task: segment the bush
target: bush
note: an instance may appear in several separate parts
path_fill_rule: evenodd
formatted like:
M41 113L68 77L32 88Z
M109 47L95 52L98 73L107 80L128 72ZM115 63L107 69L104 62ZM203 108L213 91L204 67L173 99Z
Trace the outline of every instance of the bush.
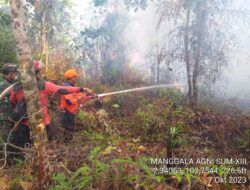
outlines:
M172 101L178 104L180 104L184 102L185 100L185 95L178 90L179 89L169 88L161 88L159 92L160 92L160 97L166 97L171 98Z
M144 157L138 160L132 160L130 157L121 159L115 159L111 160L107 163L101 160L100 161L100 156L103 152L101 147L95 147L90 153L88 157L89 162L85 164L78 169L70 176L66 176L65 174L61 173L54 174L53 179L52 177L53 185L48 189L51 190L78 189L85 189L97 187L101 187L105 189L117 189L115 188L127 189L133 185L133 187L138 185L138 180L141 187L148 187L154 183L160 183L164 180L162 176L156 176L151 169L147 164L149 159L145 158Z
M11 20L9 15L3 11L1 11L0 14L0 64L6 63L9 62L16 63L17 61L15 47L15 40L12 33L11 26ZM2 66L1 64L0 66Z

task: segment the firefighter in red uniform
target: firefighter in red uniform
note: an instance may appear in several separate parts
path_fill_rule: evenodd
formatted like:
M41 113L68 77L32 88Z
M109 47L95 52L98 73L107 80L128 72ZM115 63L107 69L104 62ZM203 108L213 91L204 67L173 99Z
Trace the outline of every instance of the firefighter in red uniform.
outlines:
M62 111L61 112L61 126L66 130L70 132L74 131L74 127L75 123L74 122L76 113L79 106L80 105L86 102L89 99L94 97L92 96L87 96L93 94L92 90L89 90L85 92L87 93L75 93L64 95L61 96L61 106L60 106ZM74 86L76 82L76 78L79 76L75 70L67 70L64 75L64 76L67 80L64 84L64 86L69 86L73 87Z
M44 123L46 127L47 137L48 135L48 140L51 141L52 139L51 126L50 122L50 118L48 114L48 108L47 110L48 102L48 95L59 94L66 94L82 92L90 92L90 90L86 88L75 87L67 86L62 86L56 85L50 82L42 80L42 75L40 71L41 71L42 67L42 63L37 61L33 61L33 64L37 78L37 86L39 90L39 94L42 108L42 113L44 117ZM24 93L22 87L23 86L19 83L18 85L14 86L13 90L11 92L10 100L12 105L15 107L19 107L17 106L24 102ZM20 129L18 126L18 129L20 133L20 141L19 146L23 146L27 143L30 143L29 134L28 122L27 118L24 117L22 121ZM17 110L17 113L26 113L26 109L24 112L24 106L19 106L21 110ZM24 131L26 132L22 132L22 130Z

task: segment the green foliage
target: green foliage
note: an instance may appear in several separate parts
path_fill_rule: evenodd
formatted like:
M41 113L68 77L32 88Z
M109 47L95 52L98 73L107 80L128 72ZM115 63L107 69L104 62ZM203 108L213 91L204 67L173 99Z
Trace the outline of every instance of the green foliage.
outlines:
M133 131L133 135L138 136L143 140L149 142L153 142L166 143L166 139L170 141L173 148L177 148L183 145L187 142L186 134L189 133L189 128L186 122L192 117L191 113L184 110L182 106L179 106L170 101L169 102L166 98L166 102L159 104L156 102L141 106L136 110L134 115L131 118L127 126L131 126L131 131Z
M218 173L220 177L225 177L226 179L229 173L228 171L229 171L227 166L223 165L221 165L218 167L217 165L216 169L218 169Z
M124 0L124 2L125 6L129 9L133 9L135 11L133 12L137 12L140 9L145 10L147 7L148 0ZM107 2L107 0L93 0L95 6L97 7L105 5Z
M151 180L155 180L158 184L159 183L163 182L163 176L157 176L153 173L151 168L147 165L147 163L149 160L149 158L141 157L138 161L134 161L130 158L120 159L115 159L110 163L115 164L117 163L122 164L129 164L133 166L134 168L138 168L142 170L144 174L142 177L141 182L142 186L143 184L147 186L147 185ZM136 176L132 175L133 176L124 176L125 178L123 179L128 180L134 181L140 176Z
M161 176L157 176L152 172L151 168L149 168L147 164L145 163L147 163L149 159L148 158L144 158L144 157L142 158L137 162L139 167L145 172L146 176L146 178L150 179L154 179L155 180L159 183L161 183L163 179Z
M91 132L84 130L86 131L83 131L81 135L86 137L88 140L102 142L104 143L106 141L106 137L101 133L95 132L97 131L91 131Z
M249 131L250 129L245 129L243 134L241 138L238 139L238 141L240 145L241 148L247 151L249 151L250 144L248 143L250 143L249 140L250 139L249 135L250 135Z
M54 187L50 187L49 190L60 190L69 189L70 187L69 182L68 184L67 178L64 174L60 173L56 174L52 177L53 182L56 184Z
M27 0L28 4L24 6L27 17L30 22L28 26L28 33L34 53L38 54L39 59L45 60L45 54L41 55L39 51L42 45L41 34L47 39L50 50L50 56L54 50L54 49L58 49L58 44L63 44L65 49L70 48L68 43L71 30L72 26L69 12L68 8L72 6L71 0L47 0L39 1L35 7L36 1L32 0ZM70 51L66 51L68 56ZM34 7L36 11L33 11Z
M88 113L81 110L80 110L77 116L81 121L87 120L85 119L88 117Z
M182 137L181 136L181 128L173 126L170 127L171 142L171 146L172 148L176 148L182 145L183 143L184 145L184 141Z
M96 182L103 174L103 173L107 167L105 163L104 163L97 159L99 152L100 154L101 148L99 147L95 147L90 153L88 157L88 159L91 163L91 167L86 164L85 164L81 167L69 177L67 177L63 174L59 173L60 174L55 174L52 179L55 187L51 187L50 190L54 190L75 189L81 189L88 188L91 182Z
M97 116L99 121L102 125L106 127L109 126L108 123L107 118L108 120L108 114L105 109L101 109L97 112Z
M8 4L8 0L0 0L0 5L4 5Z
M119 104L113 104L112 107L116 109L118 109L120 107Z
M205 147L204 150L203 150L206 155L210 155L214 154L214 150L209 147Z
M160 124L160 117L158 114L158 107L152 104L149 104L145 106L136 110L135 117L134 119L137 125L136 126L136 130L142 134L143 134L143 139L148 141L152 141L161 142L166 138L166 130L165 126L161 125Z
M90 153L88 157L90 163L89 165L85 164L81 167L69 177L61 173L55 174L52 179L54 184L53 187L50 187L50 190L76 189L87 189L90 184L98 184L101 178L104 175L114 176L111 168L118 167L121 175L121 179L124 183L124 184L128 183L135 182L140 178L141 180L140 184L146 188L153 180L158 183L163 182L163 176L157 176L153 173L151 169L147 164L149 159L144 157L136 161L132 160L131 158L119 159L115 159L109 162L111 164L107 164L99 160L98 158L102 151L101 147L95 147ZM126 164L132 165L136 172L139 168L142 172L140 177L135 174L129 175L125 175L121 172L127 169Z
M228 14L223 10L234 8L228 6L233 1L229 0L224 0L206 1L194 0L182 1L182 3L175 3L178 1L162 0L157 4L158 8L157 13L159 15L158 24L158 29L163 21L173 22L175 26L169 33L166 44L168 44L168 50L164 53L164 57L172 57L171 65L176 65L183 62L190 68L190 73L187 72L192 82L191 88L197 88L200 95L205 94L209 94L212 87L216 82L218 80L220 80L223 73L223 69L227 67L230 59L229 52L225 51L226 49L230 49L235 47L236 42L234 34L231 29L231 26L234 25L232 17L233 14ZM176 48L182 48L186 50L179 53L181 54L171 54ZM195 60L199 61L192 68L190 65ZM196 77L199 78L199 85L196 84ZM198 49L201 50L199 55L196 53ZM189 60L185 59L188 54ZM241 17L239 13L237 20ZM184 38L186 38L185 42L182 44ZM182 43L181 47L180 47L180 43ZM189 51L187 55L187 50ZM188 22L181 22L186 21Z
M15 158L13 159L14 161L16 166L21 168L22 167L24 166L24 160L19 158Z
M94 92L98 94L105 92L104 91L104 86L101 84L96 84L93 88Z
M87 158L91 161L94 160L99 152L101 151L101 147L95 147L90 153L89 157Z
M102 71L103 71L102 78L101 77L102 82L107 84L112 85L116 83L116 81L120 79L121 74L122 70L121 63L113 61L109 61L103 66Z
M233 173L232 170L236 171L236 170L233 166L233 165L228 166L226 165L217 165L213 164L215 165L211 165L207 166L211 169L210 172L211 173L217 174L222 178L227 178L230 173Z
M98 119L96 119L96 115L92 113L84 111L85 110L80 110L77 115L77 120L78 118L77 122L79 123L81 127L85 129L83 132L83 136L85 131L86 132L87 132L91 130L90 134L91 133L93 133L97 132L92 130L95 129L100 125L100 124ZM86 135L88 136L87 133Z
M107 13L103 13L102 9L108 9L105 7L101 7L97 6L100 8L96 8L96 14L93 18L93 24L96 19L96 17L101 15L102 16L99 20L97 26L94 24L82 30L79 36L75 41L75 45L74 47L76 51L84 51L84 56L78 59L76 63L83 65L88 71L88 73L92 74L92 78L96 78L97 75L99 80L100 79L102 83L113 85L120 80L121 75L123 67L122 66L125 62L125 43L122 37L125 29L127 21L127 17L116 11L107 11ZM104 1L98 1L98 5Z
M95 147L90 153L88 159L91 163L91 166L86 165L86 164L79 168L72 176L70 180L70 183L73 188L79 189L86 188L89 186L90 182L94 180L98 181L99 177L102 176L103 173L106 168L106 164L105 164L100 161L99 161L97 157L101 150L101 148L99 147Z
M8 12L0 9L1 10L0 15L0 26L3 27L9 27L11 23L11 18L9 14L6 13Z
M107 155L111 153L111 152L117 148L118 147L112 146L109 145L106 149L101 152L102 155Z
M197 176L191 173L186 169L182 169L181 172L173 173L171 173L171 177L172 176L176 177L178 183L181 183L182 179L186 179L188 184L188 189L190 189L192 181L192 179L196 179L199 180L201 179Z
M112 116L117 117L122 117L122 110L120 104L116 103L112 104Z
M4 11L0 11L0 64L6 63L9 62L17 62L16 56L15 45L15 41L12 32L11 23L11 19L9 14L8 14Z
M91 172L91 170L88 166L84 165L85 166L80 167L73 175L71 178L71 183L74 188L79 189L85 188L88 187L91 181L91 176L89 176Z
M175 89L163 88L161 89L160 90L160 97L168 97L172 99L172 101L179 104L184 102L184 98L185 98L183 94L183 92L182 94L179 90Z
M135 118L136 123L137 121L136 130L137 130L142 134L144 134L143 138L146 140L153 141L160 141L165 138L166 137L164 137L166 133L160 133L161 129L161 127L159 127L159 118L157 115L157 107L151 104L148 104L147 106L140 108L137 111L136 109Z
M91 180L91 177L89 176L90 172L91 171L89 167L84 165L85 166L80 167L77 171L73 173L73 175L69 178L63 174L61 173L55 174L52 178L54 185L55 183L54 187L50 187L49 190L56 190L75 189L80 189L88 187L89 184Z
M12 180L9 187L10 190L23 190L22 186L20 182L21 182L20 178L16 178Z

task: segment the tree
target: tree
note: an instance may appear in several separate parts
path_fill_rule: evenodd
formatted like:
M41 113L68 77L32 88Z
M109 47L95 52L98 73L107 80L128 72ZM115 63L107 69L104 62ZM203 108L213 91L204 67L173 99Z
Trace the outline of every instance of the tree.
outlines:
M141 1L135 0L122 0L125 6L129 9L133 9L135 12L140 9L144 10L146 9L148 5L147 4L148 0L139 0ZM101 6L105 5L108 1L109 0L93 0L95 6ZM152 1L154 0L150 0Z
M206 26L207 24L208 4L207 0L203 0L205 1L198 1L196 5L195 6L195 12L197 19L196 17L196 22L194 26L194 38L195 38L192 45L193 45L194 53L194 60L193 77L192 79L193 95L191 98L191 102L196 105L197 104L198 92L198 75L199 77L201 71L200 66L202 59L202 50L204 53L205 48L204 44L205 40Z
M169 71L169 66L168 61L164 55L164 48L159 48L159 44L154 44L150 49L148 54L145 57L146 64L150 67L151 77L150 79L151 83L155 84L159 84L163 82L169 83L170 82L171 74ZM166 64L161 64L164 62L166 62Z
M49 74L49 69L51 65L50 62L50 58L56 53L57 49L65 48L70 40L69 36L71 23L70 20L70 16L67 10L67 7L70 7L70 0L64 0L63 1L57 0L27 0L26 11L29 17L30 23L28 26L29 28L28 32L33 42L33 48L37 52L33 52L33 54L37 54L38 59L42 59L45 64L45 68L46 74Z
M44 142L46 142L46 138L45 127L43 121L43 117L41 111L40 99L36 82L36 77L33 69L32 60L31 50L29 45L29 41L27 35L27 30L25 26L25 18L23 6L23 0L11 0L10 3L11 15L12 19L14 36L16 40L16 44L17 56L20 67L21 79L22 84L24 92L25 99L27 107L27 111L29 119L29 124L33 137L34 144L37 149L38 156L39 162L38 167L39 165L39 173L38 175L40 184L43 176L42 157L44 149Z
M115 8L116 6L113 7L112 11L103 11L107 9L104 4L98 4L98 7L95 7L97 13L93 17L92 25L84 29L80 34L75 40L75 49L81 53L80 59L78 59L78 63L83 64L88 68L88 73L92 74L92 77L105 83L112 84L119 80L120 80L123 65L125 62L125 44L122 38L122 34L125 28L127 21L125 16Z
M12 32L11 23L11 19L7 9L3 8L0 8L0 62L1 64L9 62L16 62L17 60L16 61L15 43L14 38Z
M174 40L173 46L168 47L176 50L175 59L177 64L184 62L186 66L186 72L189 92L188 93L190 101L193 105L197 104L199 89L202 85L207 85L207 83L214 83L224 67L228 65L229 56L226 48L232 47L234 42L231 38L231 33L227 31L228 24L226 27L225 22L226 18L222 17L222 5L226 6L229 2L225 0L218 0L214 1L210 0L201 0L195 1L191 0L183 1L180 0L175 2L167 0L162 0L159 4L158 12L160 16L158 28L163 21L163 20L168 19L171 24L174 25L169 34L169 40Z

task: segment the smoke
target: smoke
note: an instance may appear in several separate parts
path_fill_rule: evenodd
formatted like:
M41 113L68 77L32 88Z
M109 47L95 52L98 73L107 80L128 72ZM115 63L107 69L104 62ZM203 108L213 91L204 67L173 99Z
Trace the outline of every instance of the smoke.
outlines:
M224 72L224 81L218 81L214 87L214 93L218 96L223 96L226 98L232 97L236 97L242 99L250 99L250 59L250 26L245 24L242 22L237 23L233 26L235 35L238 42L237 47L231 51L230 56L230 61L231 65ZM167 34L170 28L169 23L165 22L163 24L159 30L156 30L156 26L158 19L156 13L156 8L155 4L151 3L145 11L139 11L135 13L130 13L132 20L128 28L128 35L126 36L128 39L138 51L141 58L140 63L145 63L145 56L151 49L154 44L158 44L162 48L165 40L166 42ZM250 13L250 1L241 0L233 3L231 7L232 10L241 11L245 11ZM183 82L183 79L186 80L185 74L181 74L175 73L175 78Z
M149 1L148 6L145 11L139 9L137 12L129 11L126 15L129 21L123 35L123 37L129 45L127 49L127 56L131 65L140 68L149 69L150 65L146 65L146 56L151 53L156 55L157 47L162 48L167 39L167 35L172 25L165 21L161 26L160 29L156 30L158 19L156 12L157 8L155 4ZM230 68L224 71L224 80L217 82L213 88L215 94L219 96L228 97L236 97L244 99L249 99L250 91L250 64L249 62L250 58L249 54L250 44L250 26L245 24L244 22L240 22L231 27L235 34L239 44L231 51L230 58ZM88 19L93 14L91 0L86 1L77 1L77 13L81 14L82 21L81 29L84 25L86 26L91 24ZM230 9L238 11L245 11L250 13L250 1L246 0L241 0L237 1L234 1ZM180 70L180 68L176 69L173 67L174 80L179 79L181 82L186 81L184 64L180 74L174 71ZM122 6L119 2L116 6ZM165 65L164 61L161 65Z
M226 79L226 83L225 90L226 97L235 97L244 100L250 100L250 85L249 87L250 79L249 75L250 67L250 51L249 53L250 45L250 25L248 19L247 23L242 21L235 24L234 31L233 31L238 41L238 45L231 53L231 58L232 62L230 70L225 72ZM246 15L249 19L250 15L250 1L246 0L238 0L240 1L235 1L233 5L232 4L232 9L236 10L241 13L246 12Z

